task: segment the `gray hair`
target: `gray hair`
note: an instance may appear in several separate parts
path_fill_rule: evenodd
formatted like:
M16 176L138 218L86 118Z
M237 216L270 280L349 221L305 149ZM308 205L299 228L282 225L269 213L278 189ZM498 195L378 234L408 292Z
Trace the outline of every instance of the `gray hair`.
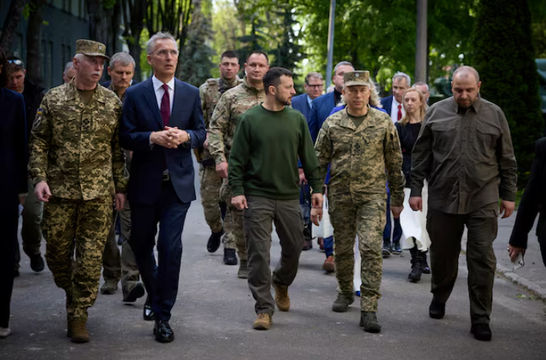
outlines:
M424 82L420 81L415 83L412 86L412 88L416 88L416 86L425 86L428 92L430 90L428 84Z
M79 61L83 61L85 59L85 55L80 53L79 54L75 54L74 57L76 59Z
M68 61L70 62L67 62L64 68L63 74L66 74L67 71L74 68L73 62L72 61Z
M128 66L132 64L134 69L136 66L135 62L133 58L129 53L125 52L118 52L111 57L109 65L113 69L118 62L121 66Z
M480 77L478 71L474 68L470 66L459 66L454 72L452 76L452 79L456 77L459 73L470 73L476 78L476 82L479 83L480 81Z
M342 61L337 64L336 65L334 69L334 76L337 72L337 69L341 66L348 65L346 66L350 66L354 69L353 70L355 69L353 65L350 62L346 61Z
M309 84L310 77L311 78L317 78L321 80L323 80L323 78L321 74L317 72L311 72L307 74L305 78L305 83L308 84Z
M152 54L153 51L157 40L165 39L169 39L173 41L175 44L178 51L178 45L175 39L170 33L166 32L158 32L151 37L146 44L146 50L147 54Z
M405 79L407 84L406 84L409 88L411 85L411 80L410 76L405 73L401 72L398 72L393 76L392 81L394 84L395 79L399 78L403 78Z

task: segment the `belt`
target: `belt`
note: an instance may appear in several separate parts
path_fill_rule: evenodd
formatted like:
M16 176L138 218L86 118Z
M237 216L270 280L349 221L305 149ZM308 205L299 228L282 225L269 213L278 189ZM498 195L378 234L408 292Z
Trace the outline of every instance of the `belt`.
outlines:
M170 181L171 177L170 178L170 173L168 172L164 172L162 175L162 181Z

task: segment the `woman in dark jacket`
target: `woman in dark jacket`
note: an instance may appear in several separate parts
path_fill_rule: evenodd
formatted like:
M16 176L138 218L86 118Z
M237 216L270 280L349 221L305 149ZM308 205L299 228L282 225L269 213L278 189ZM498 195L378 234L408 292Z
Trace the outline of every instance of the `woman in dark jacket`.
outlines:
M15 250L18 245L17 238L18 219L19 211L18 204L24 202L24 196L27 191L27 162L26 125L25 108L23 96L6 88L8 77L8 63L4 52L0 47L0 114L2 114L0 118L0 173L8 175L0 176L0 188L3 192L3 196L0 202L0 254L0 338L4 338L10 335L9 323L10 313L10 304L14 278Z
M403 249L410 249L411 257L411 271L408 277L411 282L416 282L420 281L422 272L430 273L426 259L426 252L430 244L430 240L426 228L426 219L427 187L426 182L423 191L423 212L417 212L411 211L408 203L410 194L411 155L413 147L417 139L427 107L425 98L423 93L417 89L411 88L406 91L403 96L403 105L406 112L405 116L395 125L399 135L403 157L403 161L402 170L406 178L404 206L406 210L401 213L400 220L403 233Z

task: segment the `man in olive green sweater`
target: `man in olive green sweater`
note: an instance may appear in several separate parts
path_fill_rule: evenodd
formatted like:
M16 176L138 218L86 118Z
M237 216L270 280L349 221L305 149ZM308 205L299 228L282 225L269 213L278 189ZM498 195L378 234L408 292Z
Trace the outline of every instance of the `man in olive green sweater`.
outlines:
M320 176L319 166L305 117L299 112L289 107L292 97L295 93L291 72L283 68L271 68L263 78L266 99L263 103L247 111L237 125L230 157L228 179L233 192L232 204L239 210L244 210L244 229L247 245L249 274L248 279L249 287L256 302L255 309L258 316L253 326L256 330L267 330L270 326L275 304L271 295L271 284L275 290L275 302L280 311L289 311L290 301L287 291L297 273L299 258L304 240L302 215L299 203L299 191L298 158L300 159L306 176L312 188L312 207L322 209L322 180ZM282 249L280 260L272 275L270 269L270 254L272 222L274 222ZM317 224L320 211L311 220Z

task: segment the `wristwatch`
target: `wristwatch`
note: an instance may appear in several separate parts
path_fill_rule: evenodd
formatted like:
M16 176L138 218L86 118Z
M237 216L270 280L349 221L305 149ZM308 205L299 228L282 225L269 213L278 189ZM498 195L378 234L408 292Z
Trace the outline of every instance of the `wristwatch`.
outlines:
M188 136L188 138L187 142L191 142L191 135L187 130L186 132Z

